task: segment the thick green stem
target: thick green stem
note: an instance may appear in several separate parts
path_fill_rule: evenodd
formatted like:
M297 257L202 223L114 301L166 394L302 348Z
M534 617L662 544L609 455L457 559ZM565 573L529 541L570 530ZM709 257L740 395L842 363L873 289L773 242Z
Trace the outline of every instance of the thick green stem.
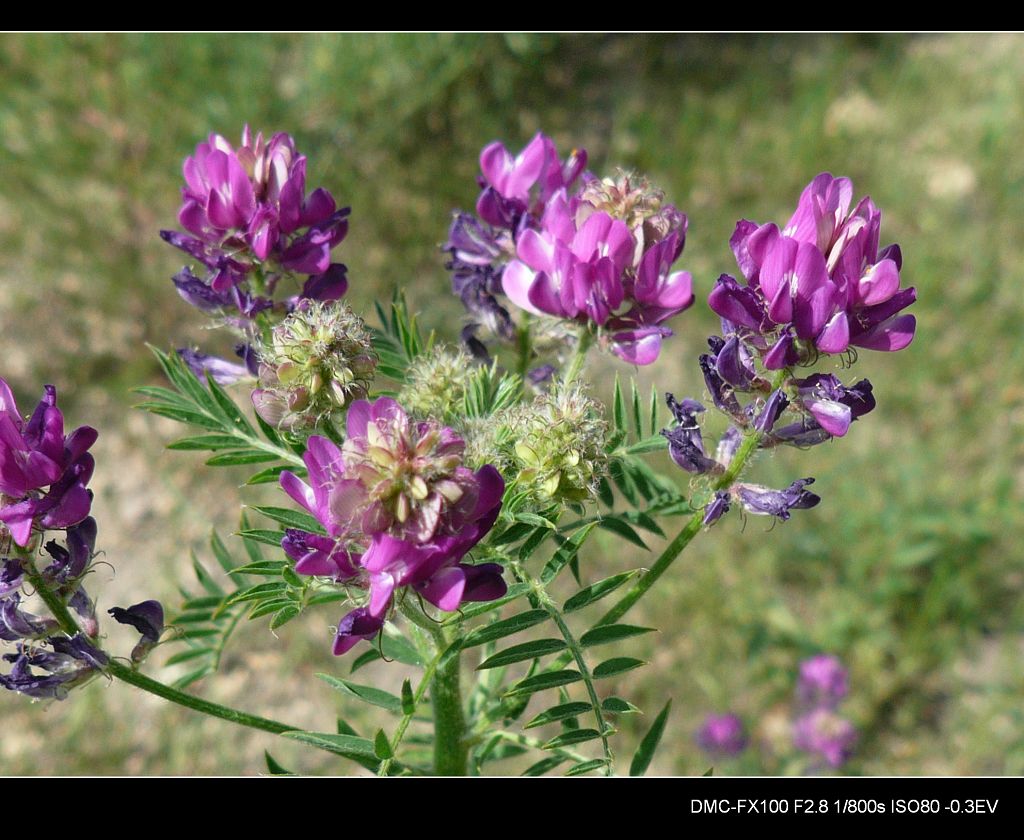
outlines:
M598 621L596 626L613 624L619 621L646 593L671 565L701 529L704 515L704 510L697 510L679 533L669 544L651 567L640 577L635 585ZM710 485L713 492L730 487L740 475L758 449L763 437L762 433L751 429L744 438L726 470ZM789 374L789 369L783 369L776 374L771 383L771 391L779 388Z
M468 749L466 725L462 704L460 681L461 654L453 653L440 662L434 674L430 689L434 713L435 771L440 776L466 776L468 763Z
M580 333L575 350L566 369L563 378L564 385L570 385L579 377L583 370L585 362L586 356L593 342L594 337L589 329L583 328Z

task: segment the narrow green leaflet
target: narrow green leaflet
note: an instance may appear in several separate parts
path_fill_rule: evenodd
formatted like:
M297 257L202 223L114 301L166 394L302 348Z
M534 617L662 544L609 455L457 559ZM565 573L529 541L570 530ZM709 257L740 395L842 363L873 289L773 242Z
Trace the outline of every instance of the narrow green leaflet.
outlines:
M581 646L585 647L610 643L655 631L655 628L648 628L639 626L620 624L598 626L584 633L580 639Z
M548 616L546 611L538 609L524 612L477 629L468 634L463 640L461 648L465 649L499 639L519 632L546 620Z
M583 775L598 770L603 770L608 766L608 762L603 759L596 759L579 763L573 766L566 771L565 776L572 776Z
M401 692L401 707L403 715L412 715L415 711L416 705L413 690L409 678L403 681Z
M523 729L529 729L581 715L591 710L591 706L588 702L576 701L558 705L540 713L524 725Z
M537 762L526 769L519 775L531 777L542 776L566 762L567 758L563 756L553 755L545 758Z
M373 742L368 739L353 736L330 733L316 733L296 730L283 733L284 736L319 748L356 761L362 764L367 760L371 761L375 769L377 758Z
M594 729L572 729L552 738L543 744L542 749L548 750L561 748L601 738L601 733Z
M629 776L642 776L649 767L664 732L671 705L671 700L669 700L653 722L650 728L644 736L631 762Z
M385 760L393 757L393 752L387 736L383 729L378 729L374 738L374 751L377 758Z
M279 764L267 750L264 754L266 764L269 774L277 776L292 776L296 775L294 772L286 769Z
M570 537L562 542L560 546L542 570L541 577L542 583L548 584L561 572L564 567L574 561L581 547L597 523L592 522L583 526Z
M325 533L319 522L310 514L292 509L269 506L254 506L252 509L275 521L284 525L288 528L294 528L320 534Z
M618 518L614 517L605 517L597 521L598 526L625 539L629 542L645 550L649 550L647 546L639 535L630 525Z
M617 574L601 580L581 590L566 600L562 612L569 613L581 609L611 594L628 581L638 575L637 570Z
M643 660L627 657L617 657L602 662L593 669L592 674L595 679L600 679L618 675L642 666L646 664Z
M383 708L391 713L402 714L402 702L400 698L391 693L375 687L361 685L323 673L317 673L316 676L340 692L356 698L366 703Z
M523 680L513 686L504 694L511 697L532 693L576 682L582 679L581 674L572 668L558 671L541 673Z
M566 646L565 640L550 638L531 641L505 649L490 657L478 666L476 670L485 670L493 668L506 666L514 663L545 656L564 650Z
M617 714L640 713L640 709L633 704L619 697L613 696L608 696L602 703L602 707L603 711L613 714Z

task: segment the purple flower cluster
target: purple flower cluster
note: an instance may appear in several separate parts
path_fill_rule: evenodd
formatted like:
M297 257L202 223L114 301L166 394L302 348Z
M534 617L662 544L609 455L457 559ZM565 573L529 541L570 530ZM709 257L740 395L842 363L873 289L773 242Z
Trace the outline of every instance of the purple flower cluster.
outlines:
M213 134L184 163L183 203L177 220L188 233L161 230L162 239L186 253L206 270L202 278L186 266L172 280L183 299L201 310L224 317L226 323L239 329L246 340L237 350L253 374L251 321L267 311L290 311L300 299L335 300L345 295L348 285L345 265L331 261L331 252L347 235L349 208L338 208L334 197L323 187L306 194L306 157L298 153L292 137L278 132L267 142L260 132L254 136L246 125L237 149L221 135ZM246 372L242 369L226 370L224 361L194 353L186 359L198 375L208 370L222 382ZM284 279L294 280L290 296L279 302L274 295Z
M51 385L45 386L43 396L31 416L25 421L19 412L12 393L6 382L0 378L0 521L19 546L28 546L34 530L67 528L83 521L89 514L92 497L86 487L94 470L94 459L88 451L97 438L97 430L83 425L65 436L63 415L57 406L56 389Z
M743 285L724 274L709 295L709 305L720 316L723 334L708 338L709 351L698 358L711 402L732 421L713 456L705 451L697 416L705 407L692 399L680 403L668 395L677 426L664 430L674 462L689 472L715 477L724 474L745 435L756 435L761 449L785 444L806 448L847 434L852 423L876 408L872 385L866 378L847 386L832 372L794 376L793 367L812 364L824 353L854 357L856 347L884 350L901 350L912 341L916 326L915 316L898 314L917 298L914 288L900 289L901 252L897 244L878 251L881 214L868 197L849 212L853 189L850 180L822 173L803 192L795 214L781 231L776 225L740 221L730 244L747 282ZM791 510L816 506L820 497L805 489L814 478L803 478L780 490L738 482L717 491L705 508L704 524L711 525L737 500L747 512L788 520Z
M373 403L361 399L351 405L347 419L347 437L341 448L320 435L309 438L304 457L310 484L287 471L280 476L283 489L319 521L327 535L289 529L281 544L300 574L323 576L367 592L364 604L351 611L340 622L334 646L336 656L347 651L362 639L371 639L380 631L400 589L404 586L444 611L454 611L464 601L486 601L500 597L507 591L499 564L464 564L461 559L488 533L500 512L504 481L496 469L488 464L475 472L461 465L465 442L450 429L432 421L415 421L391 398L380 398Z
M472 315L505 339L515 332L509 312L497 301L501 293L524 311L600 328L612 352L632 364L647 365L658 357L663 339L673 334L663 323L693 304L692 279L688 272L670 270L684 247L687 217L662 199L663 193L627 175L601 181L584 172L586 152L574 152L563 162L550 139L539 133L516 158L500 143L492 143L481 152L482 191L477 204L477 216L456 214L445 249L452 256L448 266L453 273L453 287Z
M737 756L745 750L748 744L748 738L742 721L737 715L730 713L708 715L698 732L696 738L698 746L712 757L717 759L728 758Z
M899 314L916 300L915 288L900 289L901 250L897 244L879 250L881 212L867 196L850 211L853 189L851 180L821 173L804 189L793 217L781 231L774 223L759 225L746 219L739 222L730 243L747 285L742 285L729 275L722 275L709 297L709 305L723 320L723 331L739 336L752 351L760 355L767 370L776 370L813 360L818 353L841 354L855 347L895 352L908 346L914 337L917 322L913 315Z
M849 691L848 673L836 656L820 654L801 662L797 686L798 705L800 712L793 728L794 746L834 768L840 767L849 759L857 739L856 729L850 721L840 716L836 710Z

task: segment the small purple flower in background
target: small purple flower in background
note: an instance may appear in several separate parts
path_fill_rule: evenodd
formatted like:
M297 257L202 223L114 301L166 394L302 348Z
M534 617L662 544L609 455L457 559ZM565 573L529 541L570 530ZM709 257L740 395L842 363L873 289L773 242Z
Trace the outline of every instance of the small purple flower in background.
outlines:
M324 437L311 436L305 456L310 485L288 471L281 475L281 487L320 522L328 536L290 529L281 543L301 574L333 577L336 581L368 590L368 601L345 616L339 625L333 652L343 654L360 640L373 637L381 628L398 589L407 587L442 610L452 611L465 601L492 600L506 593L501 566L494 564L469 565L459 561L490 531L500 511L504 482L497 470L488 464L473 472L462 465L465 442L449 428L432 421L415 421L391 398L380 398L373 403L359 399L348 410L346 442L340 448Z
M33 528L67 528L81 522L89 513L92 497L86 488L94 468L94 458L87 452L99 434L92 427L82 426L65 436L63 415L57 407L56 389L50 385L45 387L43 396L29 420L23 421L7 383L0 378L0 523L5 524L18 546L28 546Z
M722 275L709 297L710 306L723 320L724 332L738 334L762 355L765 367L771 371L813 359L815 353L840 354L857 347L896 352L912 342L917 324L914 316L898 314L917 299L914 288L900 289L901 252L898 245L878 249L881 213L867 197L850 212L853 189L851 180L821 173L804 189L793 217L781 231L776 225L740 221L730 242L747 284L744 288L731 276Z
M849 693L849 674L837 657L826 654L819 654L800 663L797 692L800 703L806 708L824 708L835 709Z
M793 736L795 748L810 754L833 768L841 767L851 756L858 737L856 729L852 723L829 708L817 708L799 717L794 725Z
M733 713L713 714L707 717L697 733L696 739L699 747L715 758L727 758L737 756L745 750L749 742L741 719Z

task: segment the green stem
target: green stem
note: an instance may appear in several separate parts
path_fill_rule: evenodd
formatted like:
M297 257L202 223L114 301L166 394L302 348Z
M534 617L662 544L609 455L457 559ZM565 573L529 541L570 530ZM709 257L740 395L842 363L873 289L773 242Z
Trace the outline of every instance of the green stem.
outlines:
M434 711L435 771L440 776L466 776L469 750L466 735L466 724L462 706L460 679L461 654L456 651L439 662L431 681L431 697Z
M103 669L104 673L162 698L194 710L241 725L277 734L298 730L302 728L252 715L189 695L141 674L116 660L110 659ZM18 552L24 560L23 567L25 576L66 634L72 637L82 631L61 598L50 589L42 575L37 571L30 555L26 552Z
M704 515L704 510L697 510L679 533L669 544L651 567L640 577L635 585L594 626L613 624L619 621L646 593L671 565L701 529ZM717 491L729 487L735 482L757 450L764 435L760 432L753 430L747 433L727 468L711 485L711 491ZM780 387L789 374L789 368L780 371L772 378L771 391Z
M516 341L517 347L517 361L516 372L524 381L528 370L532 355L532 351L530 339L530 318L528 314L524 314L517 331Z
M570 385L579 377L584 367L586 356L593 342L593 335L588 329L583 328L580 333L576 347L572 357L563 377L563 381L565 385Z
M557 626L575 661L586 688L601 739L604 756L607 762L606 774L610 775L613 762L613 758L608 739L609 728L604 718L599 697L591 674L580 646L561 614L540 582L527 573L519 564L512 562L519 577L530 585L541 606Z

